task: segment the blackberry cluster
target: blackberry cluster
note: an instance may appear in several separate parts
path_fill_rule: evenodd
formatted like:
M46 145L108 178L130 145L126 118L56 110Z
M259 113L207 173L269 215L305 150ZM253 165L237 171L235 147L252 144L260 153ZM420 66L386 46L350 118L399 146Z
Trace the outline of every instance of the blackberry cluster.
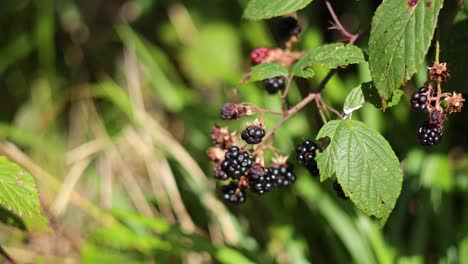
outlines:
M263 83L264 87L268 93L273 94L275 94L280 90L284 89L286 85L286 78L283 76L277 76L275 77L274 77L263 80Z
M265 131L263 127L255 125L249 125L241 134L241 138L249 144L259 144L262 140L265 135Z
M262 63L267 59L270 52L270 49L266 47L260 47L251 51L250 55L250 59L253 64L258 64Z
M333 183L333 188L335 191L338 197L342 198L343 199L348 199L348 198L345 194L340 184L335 180Z
M413 93L413 94L411 97L411 105L413 109L418 110L426 110L427 106L428 96L428 88L424 86L420 88L419 88L417 92Z
M439 144L442 140L443 132L442 128L438 125L432 124L426 121L419 127L418 132L418 137L421 144L425 146L431 146Z
M275 164L267 168L266 173L270 179L273 185L273 187L286 187L291 185L295 181L296 177L294 173L293 172L293 166L290 164Z
M242 176L246 174L247 170L251 167L253 163L248 153L241 150L236 146L231 146L228 150L225 155L225 159L220 163L221 169L221 173L223 172L233 179L238 179ZM224 177L219 176L223 179ZM218 178L220 177L215 177Z
M245 202L246 198L246 194L245 190L239 187L237 183L233 182L229 184L224 186L223 185L221 189L223 196L224 200L234 204L241 204Z
M313 176L317 176L319 175L319 171L317 165L316 159L316 155L322 151L322 150L317 144L310 140L305 140L301 145L297 146L296 151L296 158L299 162L300 163L304 165Z
M298 37L300 34L302 30L301 26L299 25L297 20L293 17L289 16L282 18L278 21L277 27L277 31L278 37L281 41L287 41L291 39L293 37Z

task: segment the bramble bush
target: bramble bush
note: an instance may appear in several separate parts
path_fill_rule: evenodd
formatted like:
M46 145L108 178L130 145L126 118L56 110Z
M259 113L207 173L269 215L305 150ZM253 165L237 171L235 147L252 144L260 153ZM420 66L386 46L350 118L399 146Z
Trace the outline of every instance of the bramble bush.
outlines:
M343 263L468 263L468 159L464 153L468 142L465 118L466 79L463 69L467 57L468 29L468 3L455 0L321 1L305 0L251 0L220 4L207 1L156 2L150 1L128 1L104 3L43 0L35 2L24 0L14 5L12 0L0 5L0 22L6 28L4 41L0 41L0 82L6 87L0 129L0 229L0 257L8 263L63 262L102 263L306 263L310 262Z

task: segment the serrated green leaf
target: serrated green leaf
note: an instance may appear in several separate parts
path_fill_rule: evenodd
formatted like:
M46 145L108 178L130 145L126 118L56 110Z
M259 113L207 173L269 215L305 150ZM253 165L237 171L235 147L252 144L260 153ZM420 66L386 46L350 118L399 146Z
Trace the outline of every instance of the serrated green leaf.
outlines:
M253 82L262 80L273 77L280 76L287 76L288 74L288 70L284 67L278 64L274 63L262 63L251 68L250 70L245 76L241 82L241 83L245 84Z
M317 136L319 138L327 136L331 138L331 143L322 153L317 155L317 161L321 176L322 181L336 174L337 179L346 195L351 199L356 206L367 214L380 219L382 224L384 224L394 207L401 190L403 176L399 161L389 144L381 134L365 126L362 122L351 120L337 120L326 123Z
M359 86L355 88L351 90L351 91L346 98L345 101L343 108L344 113L347 115L351 114L354 111L360 108L364 105L365 101L364 96L361 89L361 86Z
M430 45L437 22L437 18L443 2L442 0L394 0L390 1L383 1L377 10L372 20L371 31L369 42L369 64L371 75L379 93L385 101L392 97L394 91L410 79L417 70L423 61Z
M304 8L314 0L292 0L288 1L278 0L251 0L248 4L244 12L243 16L248 19L255 20L265 19L283 15L289 13L297 11Z
M16 164L4 157L0 157L0 203L2 206L20 216L26 215L27 216L41 215L40 205L37 191L34 179L29 173Z
M334 69L340 66L346 66L346 65L359 63L365 61L362 51L359 47L350 44L346 45L339 43L335 43L326 45L310 50L295 63L291 69L291 75L306 78L310 78L314 76L314 73L311 68L312 65L319 65L330 69Z

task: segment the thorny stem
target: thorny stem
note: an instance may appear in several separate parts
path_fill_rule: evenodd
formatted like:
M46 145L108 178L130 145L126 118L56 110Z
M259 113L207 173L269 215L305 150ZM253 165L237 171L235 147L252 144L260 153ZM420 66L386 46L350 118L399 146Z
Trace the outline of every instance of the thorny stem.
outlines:
M347 42L351 43L356 41L355 40L358 38L358 34L352 34L347 31L341 23L334 11L329 1L325 1L327 8L334 22L333 22L331 27L328 28L330 29L334 29L338 30L341 34L347 38Z
M320 94L325 87L328 82L338 70L332 68L320 83L317 88L315 93L311 93L306 96L303 100L288 110L286 110L284 104L286 95L288 90L291 83L292 77L290 79L283 95L282 96L282 102L283 116L266 134L263 140L267 139L275 133L278 128L294 114L300 110L314 100L321 100ZM348 38L348 43L352 44L364 33L351 34L344 28L334 12L332 6L327 0L326 3L327 7L335 23L335 29L338 29L342 34ZM324 105L333 111L336 114L341 117L339 113L331 107L327 105ZM322 115L322 119L324 118Z
M17 262L10 256L8 254L3 248L4 247L0 246L0 255L5 258L8 263L12 264L16 264Z

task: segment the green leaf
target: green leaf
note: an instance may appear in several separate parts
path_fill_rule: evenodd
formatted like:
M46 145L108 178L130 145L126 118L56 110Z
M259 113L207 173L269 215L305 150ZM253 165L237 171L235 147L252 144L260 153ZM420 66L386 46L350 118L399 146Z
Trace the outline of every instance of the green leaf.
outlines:
M346 45L339 43L335 43L322 46L309 51L299 59L299 61L294 64L291 70L291 75L307 78L313 77L314 73L310 67L313 65L320 65L329 69L333 69L351 64L361 63L365 61L362 51L359 47L350 44Z
M287 1L281 0L251 0L248 4L244 12L243 16L248 19L257 20L270 18L283 15L289 13L305 8L309 4L314 0L291 0Z
M351 91L346 98L345 101L343 108L344 113L347 115L351 114L354 111L360 108L364 105L365 101L364 96L361 89L360 85L352 90Z
M366 82L368 83L363 83L361 86L361 90L364 96L365 100L373 105L377 108L383 110L387 109L386 108L394 106L398 104L404 92L400 89L395 89L392 95L389 99L385 99L380 96L377 90L377 89L372 82Z
M262 80L273 77L280 76L287 76L288 74L288 70L284 67L278 64L274 63L262 63L251 68L249 72L246 75L241 82L241 83L245 84L253 82Z
M401 190L403 176L399 161L389 144L381 134L365 126L362 122L351 120L335 120L324 125L317 136L318 139L327 136L331 138L330 144L322 153L317 156L317 161L321 176L321 181L325 180L335 174L346 195L352 200L355 205L367 214L380 219L382 224L384 224L394 207Z
M4 157L0 157L0 204L10 211L20 216L24 215L28 216L41 215L40 205L37 191L33 177L26 171L19 166Z
M371 75L379 93L385 101L389 100L392 96L395 90L407 82L419 68L424 59L430 45L437 22L438 13L442 6L442 0L393 0L391 1L383 1L377 10L372 20L371 31L369 42L369 64Z

